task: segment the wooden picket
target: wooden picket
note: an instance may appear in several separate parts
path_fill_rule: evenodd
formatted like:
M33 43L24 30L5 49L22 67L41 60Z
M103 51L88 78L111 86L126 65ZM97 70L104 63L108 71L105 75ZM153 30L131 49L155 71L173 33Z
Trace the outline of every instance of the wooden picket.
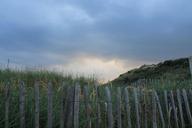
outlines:
M47 127L50 128L56 127L54 123L56 118L54 116L58 116L60 120L58 124L61 128L82 128L80 127L89 128L101 128L105 127L110 128L123 128L121 127L130 128L136 127L138 128L145 127L143 128L151 127L156 128L160 127L163 128L168 127L183 128L192 126L191 101L190 96L192 92L191 90L187 91L185 89L181 90L178 89L173 91L172 90L168 91L158 92L155 90L150 90L148 91L137 88L125 88L117 87L116 90L112 90L109 86L103 88L104 97L100 96L99 93L98 86L95 86L93 90L87 86L81 87L78 83L74 86L70 86L63 84L61 89L59 102L61 106L59 106L60 110L60 114L56 115L54 112L54 93L52 82L48 82L47 87L47 102ZM25 92L26 86L24 82L20 82L19 87L19 115L20 123L19 121L20 128L26 128L27 116L25 105L26 99L27 101ZM40 110L41 100L40 102L41 93L40 82L36 81L34 85L34 128L41 128L40 121ZM5 128L9 128L11 123L10 122L9 113L10 113L11 83L8 82L5 87L5 117L4 122ZM81 118L83 112L84 122ZM90 99L94 96L94 100ZM100 108L102 104L104 108ZM106 115L102 114L106 112Z
M52 119L53 115L53 95L52 88L52 84L50 81L48 84L48 92L47 93L48 97L47 95L48 99L48 109L47 113L48 111L47 116L48 116L47 119L47 126L48 128L52 128L53 122L52 124L53 118Z
M20 83L20 88L19 101L20 105L19 103L20 113L20 128L25 128L25 88L24 83L22 80Z
M106 98L107 102L107 113L108 121L107 122L108 126L106 127L111 128L113 128L113 117L112 104L111 93L108 87L105 87L106 96L107 100Z
M39 128L39 118L40 112L39 99L40 95L39 90L39 83L40 82L36 81L34 86L35 90L35 128Z
M10 82L7 82L5 86L6 86L5 89L5 128L9 128L9 113L10 99L10 91L11 93L10 88Z

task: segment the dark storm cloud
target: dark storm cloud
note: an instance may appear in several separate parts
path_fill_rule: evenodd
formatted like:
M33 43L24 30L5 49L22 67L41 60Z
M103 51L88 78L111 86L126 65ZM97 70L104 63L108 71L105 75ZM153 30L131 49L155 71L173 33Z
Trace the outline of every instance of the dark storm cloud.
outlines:
M166 58L187 56L192 54L191 50L192 46L191 39L192 41L192 11L191 6L192 2L188 0L183 1L181 0L168 0L140 0L136 2L135 0L106 0L105 2L102 0L85 0L81 1L77 0L69 0L65 1L61 0L35 0L31 1L21 0L2 0L0 3L0 40L1 60L9 58L12 58L20 60L25 60L25 63L41 63L45 64L56 63L65 63L68 59L74 55L87 54L98 56L105 58L117 58L128 59L132 58L136 59L151 60L158 58ZM58 56L63 56L59 60Z

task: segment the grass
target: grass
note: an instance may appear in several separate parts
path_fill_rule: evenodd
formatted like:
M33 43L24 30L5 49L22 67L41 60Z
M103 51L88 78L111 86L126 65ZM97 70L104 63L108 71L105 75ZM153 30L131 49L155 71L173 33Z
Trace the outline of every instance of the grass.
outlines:
M47 84L50 80L51 81L53 86L53 108L54 118L53 116L54 122L54 127L58 127L59 125L60 106L61 102L60 99L62 91L62 84L64 80L66 85L75 85L73 84L78 83L82 86L87 85L92 85L97 81L93 78L87 78L80 76L73 77L72 75L67 75L65 76L61 74L52 72L44 71L22 71L4 70L0 70L0 113L1 111L0 118L0 127L4 127L4 119L5 111L4 113L5 89L6 83L9 81L11 84L11 89L10 110L10 126L11 128L15 128L19 127L19 84L21 80L25 83L26 93L26 100L25 104L26 112L26 123L27 121L26 127L30 128L34 127L34 82L36 81L40 81L40 121L41 127L46 127L47 121L46 123L47 117L46 118L47 113Z
M88 85L89 92L89 96L90 104L92 108L91 119L93 123L92 125L95 126L96 116L96 101L95 82L96 82L95 78L75 77L70 75L64 76L60 74L55 73L46 71L20 71L0 70L0 127L4 127L4 120L5 110L4 106L5 96L4 92L5 88L5 83L10 80L11 84L11 88L10 111L10 128L19 128L19 85L19 81L24 81L26 88L26 99L25 103L26 117L26 124L27 128L33 128L34 126L34 81L36 80L40 81L40 127L42 128L46 127L47 121L47 84L50 80L53 85L53 120L54 128L59 128L60 119L61 95L64 93L66 96L66 92L62 92L63 80L67 86L72 86L76 83L80 84L82 90L84 85ZM150 91L153 89L157 90L161 101L163 101L163 97L161 92L165 90L173 90L185 88L186 89L190 89L192 86L192 81L188 79L189 80L177 80L179 81L172 80L156 79L151 80L147 80L145 86L139 86L142 84L137 83L133 83L129 88L131 107L132 123L135 124L136 117L135 116L134 98L133 96L132 87L138 86L147 93L148 97L148 101L147 101L149 113L148 122L152 121L151 111L150 113L151 108L150 104L151 102L150 95ZM106 96L104 90L104 86L99 86L99 101L101 108L101 120L102 124L101 128L104 128L107 123L106 116ZM84 128L88 120L86 118L83 97L83 92L81 92L80 113L80 127ZM112 97L113 109L115 108L117 89L118 86L108 85L111 91ZM127 126L125 120L126 118L125 107L122 107L123 127ZM116 119L116 112L114 109L114 119ZM138 97L142 99L144 97L140 96ZM142 117L142 122L144 119ZM124 102L121 103L124 105ZM160 124L157 125L161 126ZM143 108L140 109L143 110Z

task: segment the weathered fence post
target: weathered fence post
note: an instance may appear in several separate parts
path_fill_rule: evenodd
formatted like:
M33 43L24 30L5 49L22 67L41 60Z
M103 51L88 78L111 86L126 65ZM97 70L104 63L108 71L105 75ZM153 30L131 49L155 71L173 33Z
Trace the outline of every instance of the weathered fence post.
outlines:
M53 98L52 100L53 96L52 88L52 84L50 81L48 84L48 93L47 91L48 99L48 109L47 113L48 111L47 116L48 116L47 123L48 128L52 128L53 122L52 123L53 119L52 120L53 112Z
M135 88L133 89L135 102L136 118L137 124L137 128L140 128L140 122L139 109L139 103L138 99L137 88Z
M158 109L159 111L162 124L162 128L165 128L165 122L163 114L162 109L159 98L156 91L154 91L155 96L158 107Z
M191 75L191 79L192 77L192 56L188 58L189 62L189 66Z
M61 104L60 113L60 128L64 128L64 122L65 118L64 117L66 116L64 112L65 104L66 99L64 98L68 96L64 94L66 94L65 82L63 82L61 86L61 97L60 106Z
M157 111L157 106L155 98L155 93L156 92L152 91L152 114L153 122L152 120L153 124L153 128L157 128L157 115L156 117Z
M108 118L107 124L108 122L108 126L106 127L111 128L113 128L113 118L112 105L111 95L110 91L108 87L105 87L106 96L107 100L107 118L108 116L107 120Z
M9 104L11 95L10 94L10 82L7 82L5 86L5 128L9 128Z
M127 120L128 120L127 124L128 128L131 128L131 115L130 117L131 113L130 115L130 109L129 96L128 90L126 87L124 90L125 104L127 116Z
M173 93L174 92L170 91L170 96L173 110L175 122L176 128L179 128L178 121L177 110L175 104Z
M25 128L25 91L24 82L20 82L20 90L19 99L20 103L19 101L20 105L19 106L20 108L20 128Z
M64 111L65 114L64 119L65 117L64 122L64 128L72 128L73 127L72 124L73 118L73 114L74 100L74 87L69 86L67 89L67 94L65 106Z
M183 112L182 105L181 97L180 90L177 89L177 97L179 109L181 121L181 127L184 128L185 128L185 124L183 116Z
M96 99L96 112L97 110L96 117L97 115L96 122L96 128L100 128L101 121L100 117L101 118L100 112L100 108L99 97L99 92L98 87L95 83L95 87Z
M39 128L39 83L40 82L36 81L34 86L35 88L35 128Z
M116 106L117 104L117 128L122 128L122 124L121 115L121 89L119 86L117 89L117 99L116 104L117 102Z
M87 121L86 126L85 128L91 128L91 121L90 117L91 111L91 107L89 103L90 102L89 97L88 93L89 95L87 86L84 86L84 99L85 107L86 117Z
M144 91L143 90L144 96L144 127L147 128L148 128L148 124L147 111L147 101L148 97L147 99L148 95L147 96L148 93Z
M192 118L190 109L187 95L185 88L184 90L183 88L182 93L184 99L185 105L185 106L187 113L188 119L191 125L192 125Z
M78 84L76 84L74 94L74 117L73 122L74 120L74 128L79 128L79 107L80 97L79 99L80 91L80 85Z

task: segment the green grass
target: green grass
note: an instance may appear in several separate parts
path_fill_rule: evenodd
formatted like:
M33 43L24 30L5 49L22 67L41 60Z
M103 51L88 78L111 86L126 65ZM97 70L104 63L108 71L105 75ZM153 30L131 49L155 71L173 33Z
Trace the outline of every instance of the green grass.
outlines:
M92 108L91 119L93 123L93 127L95 126L96 116L96 94L94 85L96 81L95 78L76 77L76 78L70 75L66 76L59 74L51 72L45 71L20 71L0 70L0 127L4 127L4 120L5 110L4 106L5 96L4 92L5 88L5 83L10 80L11 84L11 88L10 111L10 124L11 128L19 128L19 83L21 80L25 82L26 92L26 100L25 104L26 116L26 124L27 128L33 128L34 126L34 81L36 80L40 81L40 127L46 127L47 121L47 84L50 80L53 85L53 120L54 128L59 128L60 117L61 97L62 93L66 95L66 90L62 92L63 81L65 81L66 87L75 85L76 83L80 83L82 90L84 85L88 85L89 95L90 104ZM163 104L163 98L162 91L167 90L186 89L190 89L192 85L192 80L177 80L179 81L171 80L158 79L154 79L146 82L145 86L141 86L140 84L136 84L143 90L148 93L149 97L152 89L156 89L158 93ZM101 128L104 128L107 123L105 107L106 97L104 90L105 86L101 86L97 89L99 89L99 101L101 108L101 113L102 117L101 120L102 124ZM87 121L85 114L85 109L83 97L83 91L81 91L80 100L81 98L80 107L80 127L84 128ZM132 87L135 87L135 83L131 86L129 86L129 90L131 106L132 123L135 124L136 119L135 114L134 98L133 96ZM111 91L113 107L114 111L113 112L114 118L116 118L115 104L116 102L117 86L112 85L108 85ZM150 113L151 108L150 104L152 99L148 98L147 104L148 104L149 113L148 121L150 122L152 120L151 111ZM126 108L122 107L123 126L125 127L126 121L125 123L126 117L125 109ZM122 101L122 105L124 105L124 101ZM143 98L141 95L139 98ZM123 88L127 86L123 86ZM160 124L157 125L161 126ZM140 109L143 110L143 108Z

